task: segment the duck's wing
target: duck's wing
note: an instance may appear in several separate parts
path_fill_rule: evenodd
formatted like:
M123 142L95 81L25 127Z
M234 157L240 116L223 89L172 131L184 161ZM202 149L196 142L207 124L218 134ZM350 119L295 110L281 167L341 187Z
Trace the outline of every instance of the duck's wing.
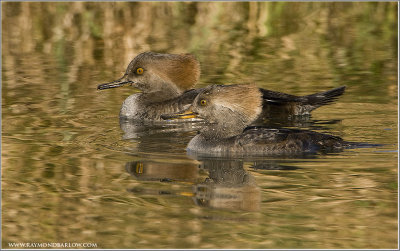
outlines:
M268 116L266 117L277 115L285 116L296 115L307 115L313 110L321 106L334 102L340 96L345 92L346 86L342 86L326 91L304 96L297 96L279 92L263 89L259 89L261 90L264 103L263 106L263 110L265 110L265 114L262 116Z
M243 133L235 138L235 144L246 149L249 151L261 151L279 154L284 153L316 152L321 150L330 152L340 150L347 146L345 142L339 137L327 134L320 133L312 131L295 129L288 129L282 128L278 129L274 129L259 127L251 127L245 129Z
M337 98L343 94L345 92L346 86L342 86L337 88L336 88L326 91L309 95L308 95L301 97L307 105L308 104L317 107L331 103L337 100Z

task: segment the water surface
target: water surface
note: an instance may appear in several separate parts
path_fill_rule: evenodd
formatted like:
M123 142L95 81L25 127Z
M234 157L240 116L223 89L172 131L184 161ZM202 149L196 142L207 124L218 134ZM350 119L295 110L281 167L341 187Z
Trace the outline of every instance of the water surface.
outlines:
M100 248L397 248L398 149L397 72L397 3L145 3L2 3L2 246L8 249L11 242L67 242L96 243ZM255 83L260 87L297 95L304 95L346 85L346 93L335 104L314 110L312 117L293 126L339 136L348 141L383 145L379 147L351 149L339 153L319 154L301 157L227 158L210 158L188 155L184 147L196 133L197 125L188 124L183 127L174 125L140 126L119 121L118 115L123 99L136 91L127 87L101 91L95 90L98 84L119 78L132 58L139 53L147 50L174 53L192 53L200 60L202 72L198 87L225 83Z

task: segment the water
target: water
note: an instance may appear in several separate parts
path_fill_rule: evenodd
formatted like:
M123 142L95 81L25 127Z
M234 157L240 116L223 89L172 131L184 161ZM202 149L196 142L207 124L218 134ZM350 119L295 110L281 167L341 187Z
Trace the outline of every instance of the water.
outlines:
M6 3L2 5L2 246L8 249L11 242L62 242L95 243L101 248L397 248L397 198L398 194L397 169L397 3L77 3ZM187 124L183 128L175 125L139 126L119 121L118 114L122 100L135 91L127 87L103 91L96 91L96 85L121 77L131 58L145 50L174 53L191 52L201 61L202 72L199 87L214 83L255 83L261 87L297 95L303 95L347 85L346 93L335 104L315 110L311 118L293 126L336 135L350 141L383 145L379 147L351 149L339 153L319 154L302 157L275 157L235 159L198 157L186 154L185 146L195 134L198 125Z

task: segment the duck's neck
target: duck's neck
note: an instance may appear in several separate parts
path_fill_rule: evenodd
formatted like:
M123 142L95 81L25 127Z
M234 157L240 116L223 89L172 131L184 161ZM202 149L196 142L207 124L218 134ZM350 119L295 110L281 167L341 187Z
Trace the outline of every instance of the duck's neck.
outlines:
M141 93L140 98L143 104L145 104L149 105L166 101L178 97L183 93L179 88L172 84L166 83L165 83L161 85L160 84L158 89L156 90L145 90Z
M171 114L179 112L182 108L180 103L175 101L182 93L172 89L163 90L152 92L145 92L134 94L130 96L125 100L123 104L120 112L120 116L139 120L161 120L160 116L164 114Z

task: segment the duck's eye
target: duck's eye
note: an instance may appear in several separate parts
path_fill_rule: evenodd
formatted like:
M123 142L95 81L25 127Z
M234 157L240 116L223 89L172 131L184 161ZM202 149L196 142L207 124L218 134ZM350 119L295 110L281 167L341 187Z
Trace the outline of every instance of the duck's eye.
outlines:
M144 70L144 69L140 67L136 69L136 73L140 75L143 74Z
M207 103L207 101L203 99L203 100L200 101L200 105L203 106L205 106Z

